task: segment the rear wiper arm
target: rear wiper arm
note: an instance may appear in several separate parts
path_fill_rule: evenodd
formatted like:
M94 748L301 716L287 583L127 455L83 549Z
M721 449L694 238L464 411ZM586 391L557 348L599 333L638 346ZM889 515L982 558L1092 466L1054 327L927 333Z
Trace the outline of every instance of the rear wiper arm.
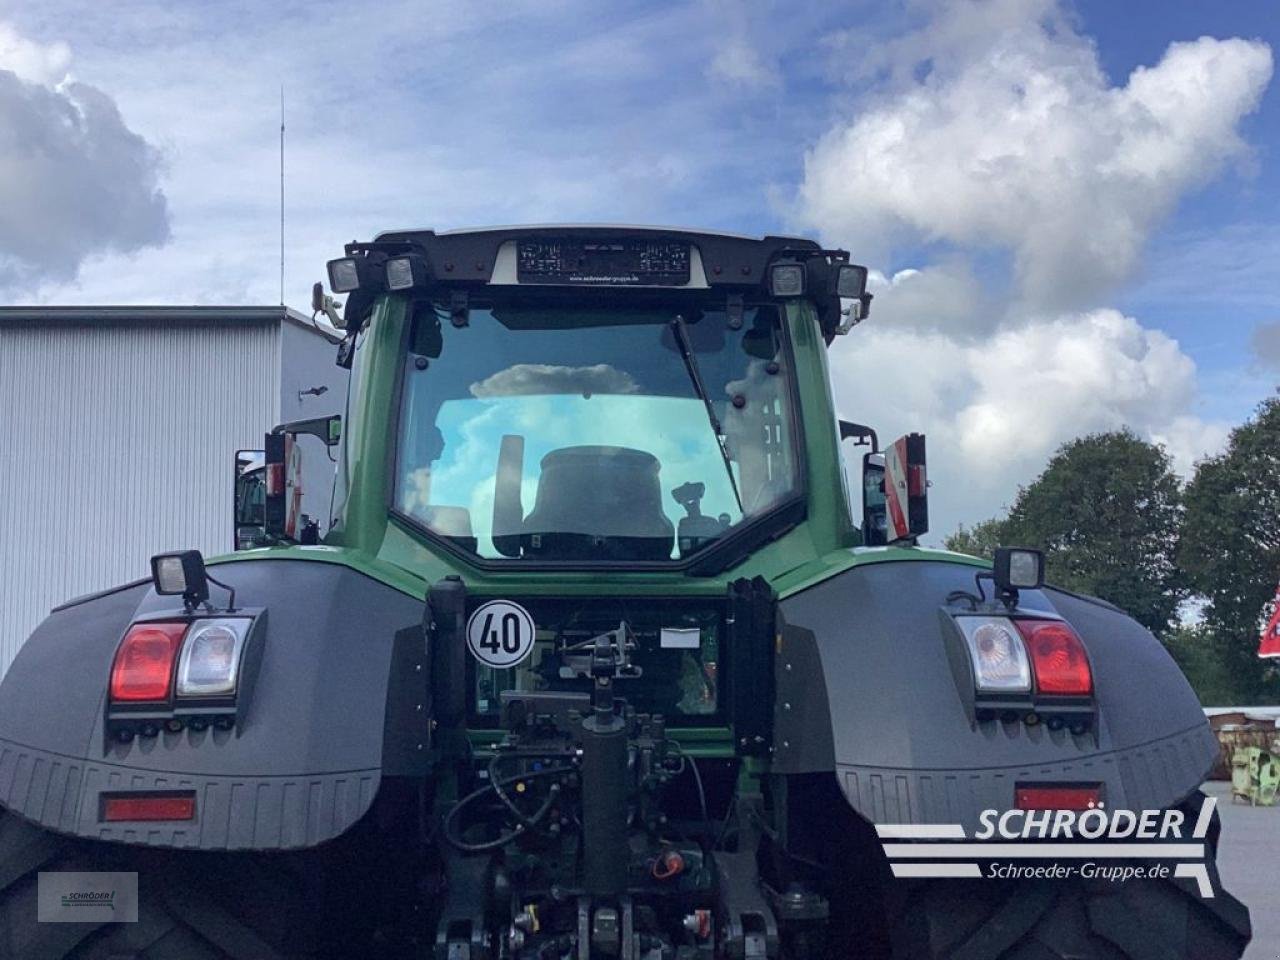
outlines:
M713 429L730 484L740 513L745 515L745 510L731 465L731 458L727 449L725 433L707 391L689 339L686 324L682 316L677 315L671 324L674 337L697 395L702 400L710 424Z

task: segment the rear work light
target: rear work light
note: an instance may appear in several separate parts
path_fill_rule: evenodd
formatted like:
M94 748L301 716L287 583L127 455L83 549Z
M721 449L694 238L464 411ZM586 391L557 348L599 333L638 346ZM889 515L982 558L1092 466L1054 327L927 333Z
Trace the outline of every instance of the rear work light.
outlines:
M117 702L151 702L164 701L169 698L175 658L187 628L186 623L139 623L130 627L116 653L111 673L110 699Z
M1095 808L1101 801L1101 785L1075 786L1044 784L1042 785L1018 785L1015 789L1015 808L1023 810L1083 810Z
M1016 620L1015 624L1025 643L1033 664L1038 692L1042 694L1088 696L1093 690L1091 671L1084 645L1073 629L1063 621L1033 620Z
M189 821L195 818L195 792L130 795L103 795L100 820L106 822L133 821Z

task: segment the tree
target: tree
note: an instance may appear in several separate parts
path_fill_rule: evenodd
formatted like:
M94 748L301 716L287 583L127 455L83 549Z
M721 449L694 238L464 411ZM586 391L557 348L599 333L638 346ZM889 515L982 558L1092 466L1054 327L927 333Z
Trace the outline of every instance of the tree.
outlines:
M1226 664L1240 699L1277 699L1280 693L1272 668L1255 656L1264 607L1273 596L1280 573L1280 395L1262 403L1253 418L1231 432L1227 449L1222 455L1199 463L1185 494L1186 514L1178 559L1193 590L1206 599L1204 618L1215 654Z
M1205 705L1227 705L1243 703L1243 699L1250 699L1247 695L1242 699L1238 684L1229 664L1219 654L1216 639L1208 624L1201 622L1176 626L1164 638L1166 646L1191 685L1201 703Z
M1005 533L1005 522L997 517L978 523L967 529L962 523L956 531L944 539L945 548L952 551L982 558L991 558L996 547L1007 544Z
M1008 517L981 522L971 529L961 528L945 541L948 548L989 557L996 544L1037 547L1046 553L1047 579L1055 585L1111 601L1160 636L1167 632L1185 595L1176 561L1181 511L1179 482L1163 449L1125 430L1082 437L1061 446L1036 481L1020 490Z
M1126 430L1081 437L1060 447L1039 479L1019 493L1008 520L1010 532L1026 544L1045 550L1048 577L1057 585L1113 602L1158 635L1164 635L1172 623L1185 593L1176 561L1182 512L1179 482L1163 449Z

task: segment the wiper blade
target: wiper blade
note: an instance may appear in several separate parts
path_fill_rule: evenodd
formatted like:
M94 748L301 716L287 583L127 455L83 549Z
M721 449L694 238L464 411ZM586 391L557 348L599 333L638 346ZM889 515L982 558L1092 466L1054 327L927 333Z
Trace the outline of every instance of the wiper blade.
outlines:
M674 337L697 395L702 400L710 424L714 432L732 491L740 513L745 515L745 510L732 468L731 459L726 444L725 433L707 391L688 336L687 326L682 316L677 315L671 323Z

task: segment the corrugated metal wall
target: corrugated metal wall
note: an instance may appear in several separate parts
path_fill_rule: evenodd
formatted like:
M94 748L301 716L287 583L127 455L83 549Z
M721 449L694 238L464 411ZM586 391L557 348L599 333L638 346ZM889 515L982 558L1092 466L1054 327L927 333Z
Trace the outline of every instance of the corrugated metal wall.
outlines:
M195 547L210 555L231 550L233 450L261 447L263 434L276 422L280 392L280 324L80 325L54 324L0 326L0 421L4 426L0 459L0 674L5 670L21 643L52 606L74 596L149 575L148 558L157 551Z
M281 324L282 350L285 359L281 366L281 387L277 423L344 414L349 372L336 366L336 346L313 332L291 323ZM303 458L304 491L301 510L319 523L322 536L329 529L333 487L336 465L334 456L318 438L303 434L298 438ZM310 392L322 386L327 389L319 396Z

